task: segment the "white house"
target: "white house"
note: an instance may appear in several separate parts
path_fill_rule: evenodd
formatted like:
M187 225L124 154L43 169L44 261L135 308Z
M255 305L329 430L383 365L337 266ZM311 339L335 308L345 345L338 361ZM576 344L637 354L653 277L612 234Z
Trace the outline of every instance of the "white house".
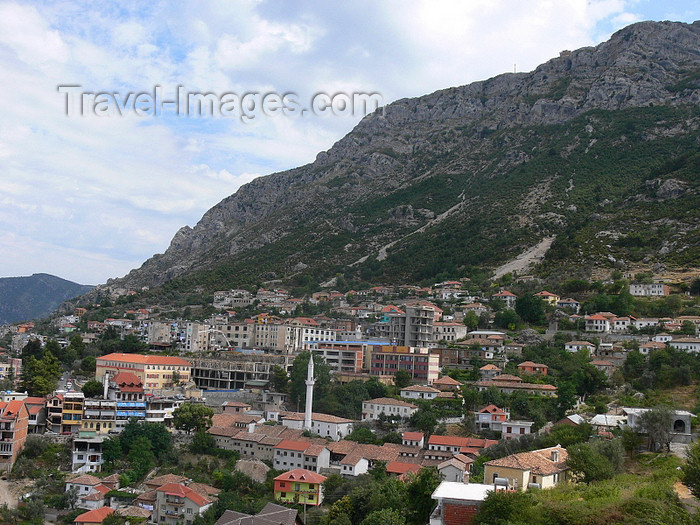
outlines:
M686 352L692 353L696 353L700 352L700 339L696 338L678 338L680 339L671 340L668 344L673 348L678 350L682 350Z
M511 439L518 438L524 435L531 433L531 428L534 423L531 421L513 420L509 420L501 424L502 439Z
M407 431L402 433L402 444L408 446L414 446L418 447L423 448L425 443L425 435L421 432L413 432Z
M475 412L475 424L479 430L483 430L488 429L494 431L501 431L501 425L509 419L510 415L508 411L501 409L495 405L491 404Z
M312 413L312 417L311 432L319 435L325 438L329 438L335 441L343 439L353 431L353 420L322 413ZM303 430L304 414L296 412L280 412L278 417L283 426L294 429Z
M448 459L444 461L437 466L438 472L442 479L446 481L465 483L469 483L469 466L474 460L459 453L457 456Z
M630 283L629 290L630 294L634 296L665 296L670 294L670 287L662 283Z
M632 326L632 318L628 317L617 317L612 320L611 330L615 332L625 332L629 330L630 326Z
M340 461L341 469L341 475L348 477L355 477L368 472L369 470L369 460L366 458L356 454L349 454Z
M593 314L595 315L585 316L585 330L591 332L598 332L602 333L609 332L611 328L610 321L608 318L603 316L599 314Z
M388 417L397 416L404 418L409 418L418 410L417 406L411 403L401 401L391 398L378 398L362 402L362 421L378 420L381 413Z
M517 295L516 295L509 291L505 290L493 295L492 296L493 299L499 299L505 302L507 308L511 308L511 309L515 307L515 303L517 299Z
M640 318L632 320L632 324L637 330L648 327L653 327L658 326L659 322L659 318Z
M440 394L440 390L432 387L419 385L414 385L401 389L400 394L402 398L409 399L418 399L431 400L436 398Z
M594 344L590 342L586 341L571 341L566 343L565 344L565 350L572 352L577 352L582 349L588 350L589 354L593 354L596 348Z
M329 467L330 457L330 450L321 444L302 441L290 440L283 440L273 448L273 465L275 469L287 471L297 469L303 469L318 472Z

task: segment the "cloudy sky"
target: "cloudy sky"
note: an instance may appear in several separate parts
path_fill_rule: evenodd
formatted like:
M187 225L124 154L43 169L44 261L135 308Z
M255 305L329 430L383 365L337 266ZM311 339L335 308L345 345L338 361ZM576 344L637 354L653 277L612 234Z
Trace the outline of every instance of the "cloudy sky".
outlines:
M174 233L185 224L194 225L206 210L255 177L312 162L318 152L328 149L357 123L361 115L257 115L249 123L233 116L192 117L165 110L160 115L139 116L127 106L123 114L95 115L89 100L83 117L74 105L67 116L65 94L56 87L76 84L76 92L116 94L128 102L128 93L150 92L158 84L167 98L181 86L189 92L228 93L294 93L303 107L315 93L379 92L386 103L512 71L528 71L564 50L597 44L619 28L639 20L677 20L689 22L700 18L700 7L695 1L611 0L481 0L376 2L272 1L123 2L68 1L0 3L0 277L47 272L82 283L95 284L121 276L153 254L165 251Z

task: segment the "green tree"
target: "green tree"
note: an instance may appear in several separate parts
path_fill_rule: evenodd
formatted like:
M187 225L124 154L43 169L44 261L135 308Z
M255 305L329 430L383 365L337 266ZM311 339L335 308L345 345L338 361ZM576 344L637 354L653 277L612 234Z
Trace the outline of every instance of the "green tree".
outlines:
M334 502L329 509L327 517L327 525L343 525L347 522L348 525L352 525L349 517L352 512L352 502L349 496L346 495ZM325 493L330 494L331 490L325 490ZM324 484L324 489L328 488L326 484L328 480Z
M127 457L130 468L135 473L135 479L142 479L155 465L155 455L153 452L153 447L149 440L144 436L140 436L132 443L129 453Z
M598 391L607 384L607 377L604 372L587 363L582 366L579 366L574 373L571 381L578 395L592 394Z
M573 473L584 483L590 483L594 481L599 481L612 478L615 474L615 468L609 459L596 449L592 443L581 443L570 446L567 450L568 454L567 464Z
M41 359L37 359L34 355L31 355L24 361L21 379L22 386L31 396L44 397L55 390L60 376L60 364L54 355L49 351L45 351Z
M276 392L286 392L289 382L289 377L285 369L278 365L274 365L271 376L271 383L272 389Z
M172 438L170 433L163 423L140 421L133 418L128 421L119 437L122 448L124 454L128 455L137 439L144 436L152 445L152 449L158 459L162 459L172 451Z
M528 521L523 520L523 516L528 514L531 509L535 506L535 498L531 492L513 491L491 491L481 505L473 521L474 525L505 525L519 523L528 523Z
M475 312L470 311L465 314L463 319L463 323L468 329L470 331L476 330L479 324L479 318Z
M515 330L520 321L518 314L514 310L510 309L504 309L498 312L497 312L494 318L494 324L498 327L510 330Z
M526 322L537 325L544 325L546 321L545 308L545 302L539 297L537 297L532 294L524 294L516 299L515 312Z
M86 346L80 334L74 334L71 338L69 348L76 352L78 358L82 358L84 354Z
M214 437L210 434L204 430L200 430L195 433L190 449L194 453L208 453L216 448L216 442Z
M392 509L387 508L371 512L361 523L361 525L405 525L406 523L405 519L399 510Z
M386 386L379 381L378 378L373 376L365 383L365 387L367 390L368 395L370 399L374 399L386 396L387 390Z
M22 359L27 359L30 357L40 358L43 354L43 351L41 343L38 339L31 339L23 348L21 354Z
M410 385L412 380L411 374L405 370L398 370L394 376L394 384L399 388L404 388Z
M689 289L691 295L697 296L700 295L700 278L695 278L692 282Z
M687 449L686 456L686 462L682 469L682 481L689 489L694 496L700 497L700 441L697 441Z
M437 419L433 410L427 406L422 406L410 417L410 425L427 434L432 434L437 424Z
M671 434L673 419L671 410L667 406L660 405L645 412L640 416L639 421L640 430L648 435L649 449L652 451L657 451L663 447L670 451Z
M85 383L81 388L81 389L85 396L89 398L96 397L102 397L104 390L104 386L100 381L94 380L90 380Z
M353 430L345 439L357 442L363 444L377 444L378 440L374 433L368 428L364 426L356 426Z
M682 334L687 335L695 335L696 333L696 329L695 325L692 321L686 320L682 322L682 325L680 331Z
M622 429L621 438L622 444L626 452L628 452L634 455L641 444L643 440L641 435L627 427Z
M80 367L83 372L87 374L94 374L96 370L96 358L93 356L87 356L82 359Z
M196 403L184 403L173 411L173 424L176 429L186 431L190 433L193 431L197 432L208 429L212 424L212 418L214 414L214 410L202 404Z
M121 442L119 436L115 436L108 439L103 442L102 450L103 452L103 458L104 462L108 465L113 466L122 458L123 454L123 450Z
M436 467L423 467L415 474L410 477L406 488L407 498L407 510L408 520L410 524L421 525L427 523L432 511L435 506L435 501L430 497L442 480L438 472Z

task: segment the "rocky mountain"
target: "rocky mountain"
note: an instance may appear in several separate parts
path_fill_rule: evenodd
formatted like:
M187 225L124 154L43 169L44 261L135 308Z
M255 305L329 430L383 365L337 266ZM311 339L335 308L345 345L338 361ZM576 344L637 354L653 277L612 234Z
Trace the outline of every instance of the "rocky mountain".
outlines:
M62 302L74 298L91 290L92 286L78 284L49 274L40 273L29 276L0 278L0 324L4 324L19 321L29 320L46 316L56 309Z
M364 118L355 129L308 165L258 178L211 208L193 228L186 226L179 230L165 253L156 255L121 279L111 280L108 285L132 288L165 284L181 289L199 285L216 288L274 278L292 278L297 282L322 281L337 275L385 282L464 275L477 265L495 267L548 238L556 238L541 265L542 273L557 267L571 273L589 271L593 267L627 267L637 265L680 267L697 264L700 246L698 201L700 161L700 23L644 22L624 28L600 45L563 53L528 73L508 74L416 98L399 100Z

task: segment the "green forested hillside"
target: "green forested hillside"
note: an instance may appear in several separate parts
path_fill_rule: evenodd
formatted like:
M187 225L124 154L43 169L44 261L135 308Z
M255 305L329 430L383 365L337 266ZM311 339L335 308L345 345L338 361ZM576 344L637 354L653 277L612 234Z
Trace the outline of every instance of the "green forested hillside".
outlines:
M88 292L93 286L82 285L47 274L33 274L33 276L0 278L0 324L32 319L45 316L57 308L62 302Z

